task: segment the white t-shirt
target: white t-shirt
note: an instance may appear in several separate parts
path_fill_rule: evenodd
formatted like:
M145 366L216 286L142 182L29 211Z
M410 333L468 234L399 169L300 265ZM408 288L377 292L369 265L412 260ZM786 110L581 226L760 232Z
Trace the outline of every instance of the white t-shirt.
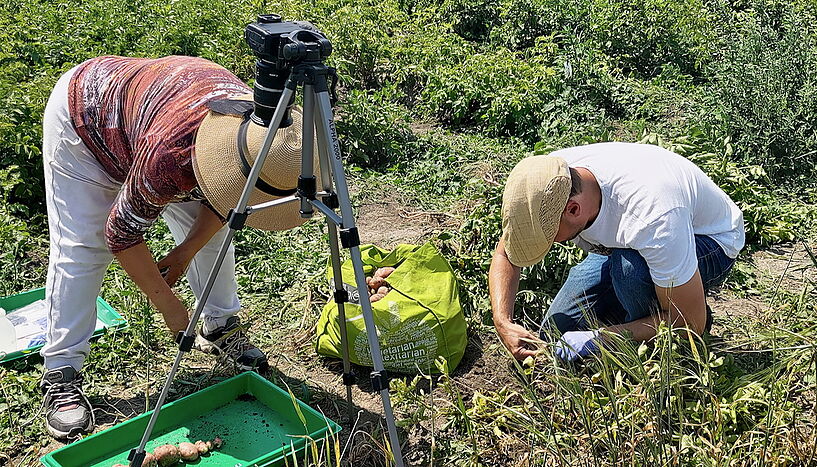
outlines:
M657 146L631 143L599 143L554 151L552 155L564 158L571 168L586 168L594 175L601 188L601 205L599 214L591 226L579 234L573 241L584 250L603 254L613 248L627 248L637 250L646 260L653 282L660 287L681 286L691 279L698 266L694 235L707 235L717 242L729 258L735 258L744 245L745 238L742 212L722 190L692 162L681 156Z

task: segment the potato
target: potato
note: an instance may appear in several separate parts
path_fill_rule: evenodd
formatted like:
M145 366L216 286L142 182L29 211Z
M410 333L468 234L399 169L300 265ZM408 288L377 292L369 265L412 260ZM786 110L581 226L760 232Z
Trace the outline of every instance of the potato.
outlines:
M376 290L380 288L382 286L386 284L386 282L384 278L380 277L374 277L371 282L369 286L373 289Z
M375 302L381 300L384 296L378 293L377 294L373 294L370 298L371 303L372 302Z
M160 467L164 467L171 466L178 463L181 457L181 456L178 446L167 444L158 447L154 449L153 453Z
M154 454L150 453L151 452L146 452L146 455L144 461L143 459L142 467L155 467L159 464Z
M377 269L374 274L374 277L380 277L385 279L386 278L395 271L395 267L384 267Z
M197 447L193 443L187 442L181 442L179 445L179 449L182 461L189 462L197 460L199 457L199 452Z
M389 288L385 286L381 286L377 291L377 295L378 294L385 296L390 290Z
M197 449L200 455L208 454L209 450L208 444L205 441L199 440L195 442L195 446Z
M213 451L220 448L223 444L223 440L219 437L215 437L213 440L209 440L205 442L207 446L210 451Z

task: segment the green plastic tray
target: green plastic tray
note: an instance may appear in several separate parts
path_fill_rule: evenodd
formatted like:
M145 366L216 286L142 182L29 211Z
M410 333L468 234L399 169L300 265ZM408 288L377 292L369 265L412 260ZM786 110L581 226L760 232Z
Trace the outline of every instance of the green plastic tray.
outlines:
M238 467L279 465L285 462L285 457L300 453L307 443L306 435L318 443L341 430L340 426L254 372L246 372L163 406L154 429L152 438L145 447L149 452L159 445L187 441L208 440L218 436L225 442L222 448L188 465ZM110 467L117 463L128 465L127 457L130 450L138 446L152 412L144 414L57 450L42 457L40 462L49 467Z
M119 314L101 297L97 297L96 303L98 319L104 324L104 328L95 329L93 336L101 335L105 329L120 329L127 326L126 320ZM9 314L13 314L16 309L45 298L45 288L39 288L18 294L0 298L0 307L6 310ZM7 354L0 361L1 363L25 357L32 353L36 352L43 346L41 344Z

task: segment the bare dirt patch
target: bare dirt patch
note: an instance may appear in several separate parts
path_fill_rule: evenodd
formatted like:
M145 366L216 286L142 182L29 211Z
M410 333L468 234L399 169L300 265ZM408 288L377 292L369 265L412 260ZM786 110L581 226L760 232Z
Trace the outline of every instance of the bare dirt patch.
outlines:
M764 291L761 295L737 296L731 292L717 290L709 294L707 300L714 313L713 335L731 339L748 339L752 332L746 325L751 322L754 327L768 322L776 311L765 294L786 291L793 293L802 293L804 285L817 280L817 270L808 253L807 248L803 243L788 243L778 245L749 254L748 261L753 267L758 283L763 284ZM807 244L809 249L814 250L814 246Z
M708 302L713 311L715 320L714 325L717 326L721 320L731 320L743 318L759 320L769 306L756 298L747 298L735 297L728 294L716 293L708 296Z
M439 124L432 122L413 122L409 124L409 128L413 134L419 136L426 135L435 131L440 127Z
M751 260L756 268L760 280L775 284L779 282L781 287L791 292L800 293L805 283L817 281L817 268L808 251L815 252L817 247L814 243L808 244L798 242L776 245L770 248L756 252L751 255Z
M401 243L411 243L418 244L443 231L459 225L459 221L452 215L446 213L421 210L407 206L395 199L386 199L382 201L365 204L358 209L357 223L362 243L371 243L384 248L389 249Z

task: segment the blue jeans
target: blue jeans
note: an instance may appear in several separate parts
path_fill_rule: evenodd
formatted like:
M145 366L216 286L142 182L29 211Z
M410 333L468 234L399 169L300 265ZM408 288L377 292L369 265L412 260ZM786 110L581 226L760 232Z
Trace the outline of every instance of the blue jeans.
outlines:
M587 320L591 315L602 324L620 324L636 320L656 313L659 309L655 288L645 260L635 249L613 249L610 256L591 254L582 262L571 269L568 278L554 299L542 323L542 335L552 324L562 333L569 331L588 329L592 323ZM722 283L736 261L725 254L720 246L708 236L695 235L696 250L699 268L705 291ZM712 320L708 315L707 330Z

